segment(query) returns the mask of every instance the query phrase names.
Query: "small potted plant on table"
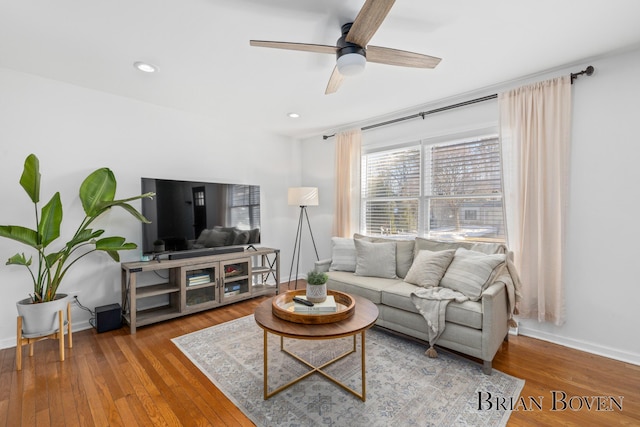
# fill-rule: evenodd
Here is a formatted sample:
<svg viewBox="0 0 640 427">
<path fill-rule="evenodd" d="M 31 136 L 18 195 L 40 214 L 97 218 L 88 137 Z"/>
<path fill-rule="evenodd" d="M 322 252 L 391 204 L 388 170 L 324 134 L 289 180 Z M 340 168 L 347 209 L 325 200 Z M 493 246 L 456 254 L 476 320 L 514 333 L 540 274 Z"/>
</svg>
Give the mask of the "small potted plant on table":
<svg viewBox="0 0 640 427">
<path fill-rule="evenodd" d="M 315 271 L 310 271 L 307 275 L 306 298 L 311 302 L 315 303 L 319 303 L 325 301 L 327 297 L 327 289 L 326 284 L 328 280 L 328 275 L 323 272 L 319 272 Z"/>
</svg>

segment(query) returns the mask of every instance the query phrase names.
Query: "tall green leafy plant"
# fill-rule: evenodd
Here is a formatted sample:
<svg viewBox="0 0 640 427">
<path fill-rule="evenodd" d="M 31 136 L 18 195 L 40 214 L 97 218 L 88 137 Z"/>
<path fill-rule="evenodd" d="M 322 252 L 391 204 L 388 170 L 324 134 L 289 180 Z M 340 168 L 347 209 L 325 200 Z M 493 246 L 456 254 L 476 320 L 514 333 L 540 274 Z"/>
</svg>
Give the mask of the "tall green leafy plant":
<svg viewBox="0 0 640 427">
<path fill-rule="evenodd" d="M 98 169 L 89 175 L 82 183 L 79 190 L 79 195 L 85 214 L 83 219 L 71 239 L 59 250 L 49 250 L 50 245 L 60 237 L 60 230 L 63 217 L 63 209 L 59 192 L 55 193 L 48 203 L 39 210 L 41 177 L 38 158 L 33 153 L 26 158 L 20 184 L 34 204 L 35 220 L 35 229 L 12 225 L 0 225 L 0 236 L 20 242 L 34 249 L 38 253 L 35 266 L 31 255 L 28 259 L 23 252 L 10 257 L 6 265 L 18 265 L 26 267 L 33 279 L 33 294 L 30 295 L 34 303 L 52 301 L 55 297 L 57 290 L 70 267 L 89 254 L 96 251 L 106 252 L 116 263 L 120 260 L 119 251 L 136 249 L 137 245 L 118 236 L 104 237 L 105 230 L 89 228 L 93 222 L 104 213 L 114 207 L 121 207 L 130 213 L 138 220 L 145 223 L 150 222 L 132 206 L 128 202 L 138 199 L 154 197 L 154 192 L 120 200 L 115 200 L 117 182 L 113 173 L 109 168 Z"/>
</svg>

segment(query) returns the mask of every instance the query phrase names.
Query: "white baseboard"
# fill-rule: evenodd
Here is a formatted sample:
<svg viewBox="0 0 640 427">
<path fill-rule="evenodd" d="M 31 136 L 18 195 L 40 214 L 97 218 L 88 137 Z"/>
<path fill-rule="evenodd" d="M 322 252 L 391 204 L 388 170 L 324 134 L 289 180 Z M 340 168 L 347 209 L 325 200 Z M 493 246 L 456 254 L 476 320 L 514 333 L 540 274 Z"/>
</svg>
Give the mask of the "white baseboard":
<svg viewBox="0 0 640 427">
<path fill-rule="evenodd" d="M 543 340 L 574 349 L 594 354 L 623 362 L 640 366 L 640 354 L 631 353 L 600 345 L 595 343 L 558 336 L 550 333 L 529 328 L 519 322 L 519 334 L 525 336 Z"/>
</svg>

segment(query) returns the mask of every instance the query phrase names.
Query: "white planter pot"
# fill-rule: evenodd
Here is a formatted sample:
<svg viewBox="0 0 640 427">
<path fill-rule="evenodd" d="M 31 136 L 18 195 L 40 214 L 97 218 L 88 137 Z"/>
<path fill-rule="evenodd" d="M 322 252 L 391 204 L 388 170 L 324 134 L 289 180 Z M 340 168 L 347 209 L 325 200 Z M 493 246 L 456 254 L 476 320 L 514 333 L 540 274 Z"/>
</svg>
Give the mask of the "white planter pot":
<svg viewBox="0 0 640 427">
<path fill-rule="evenodd" d="M 34 304 L 30 298 L 23 299 L 16 303 L 18 313 L 23 319 L 22 327 L 23 331 L 23 335 L 41 336 L 48 335 L 58 330 L 59 326 L 58 315 L 58 311 L 66 309 L 67 301 L 67 294 L 57 294 L 54 301 Z"/>
<path fill-rule="evenodd" d="M 326 284 L 320 285 L 316 285 L 306 284 L 306 299 L 311 302 L 315 303 L 319 303 L 325 301 L 327 297 L 327 289 Z"/>
</svg>

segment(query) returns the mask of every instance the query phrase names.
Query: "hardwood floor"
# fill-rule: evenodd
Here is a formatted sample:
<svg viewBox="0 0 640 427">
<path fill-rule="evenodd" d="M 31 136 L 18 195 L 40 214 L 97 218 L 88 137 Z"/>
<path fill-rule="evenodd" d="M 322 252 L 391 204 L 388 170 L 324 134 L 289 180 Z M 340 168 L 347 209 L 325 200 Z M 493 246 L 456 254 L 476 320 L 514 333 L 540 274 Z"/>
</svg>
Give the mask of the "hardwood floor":
<svg viewBox="0 0 640 427">
<path fill-rule="evenodd" d="M 59 363 L 56 342 L 51 340 L 36 343 L 34 358 L 24 354 L 23 371 L 17 372 L 15 368 L 15 348 L 0 350 L 0 426 L 175 426 L 249 426 L 253 425 L 171 342 L 171 338 L 250 314 L 266 296 L 178 319 L 140 328 L 135 335 L 129 335 L 128 328 L 97 334 L 93 329 L 74 333 L 73 348 L 67 350 L 66 361 Z M 526 380 L 521 396 L 527 404 L 516 407 L 509 420 L 509 426 L 606 425 L 640 425 L 640 367 L 589 354 L 530 338 L 519 336 L 504 344 L 494 361 L 494 368 Z M 605 411 L 587 410 L 585 401 L 573 396 L 586 396 L 591 403 L 591 396 L 612 396 L 622 404 L 622 410 Z M 566 392 L 565 401 L 576 409 L 582 401 L 582 410 L 552 411 L 552 391 L 557 391 L 558 399 Z M 525 406 L 531 407 L 529 395 L 538 402 L 541 395 L 542 410 L 525 411 Z M 611 401 L 603 401 L 609 409 Z M 556 409 L 563 405 L 558 400 Z"/>
</svg>

